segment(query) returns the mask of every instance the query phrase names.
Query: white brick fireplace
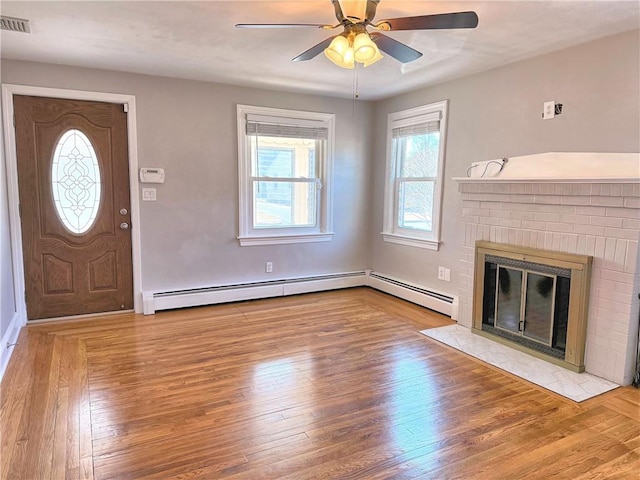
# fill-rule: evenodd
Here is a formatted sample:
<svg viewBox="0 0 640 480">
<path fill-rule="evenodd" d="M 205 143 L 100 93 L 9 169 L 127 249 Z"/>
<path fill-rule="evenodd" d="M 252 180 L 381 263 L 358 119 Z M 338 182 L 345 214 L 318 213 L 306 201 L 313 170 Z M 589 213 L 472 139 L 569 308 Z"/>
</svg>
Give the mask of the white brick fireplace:
<svg viewBox="0 0 640 480">
<path fill-rule="evenodd" d="M 585 371 L 620 384 L 629 384 L 634 374 L 638 341 L 640 275 L 639 246 L 640 224 L 640 156 L 636 154 L 539 154 L 510 160 L 497 176 L 488 178 L 457 178 L 462 199 L 461 260 L 459 267 L 459 324 L 471 328 L 472 313 L 475 241 L 480 240 L 511 245 L 593 256 L 585 358 Z"/>
</svg>

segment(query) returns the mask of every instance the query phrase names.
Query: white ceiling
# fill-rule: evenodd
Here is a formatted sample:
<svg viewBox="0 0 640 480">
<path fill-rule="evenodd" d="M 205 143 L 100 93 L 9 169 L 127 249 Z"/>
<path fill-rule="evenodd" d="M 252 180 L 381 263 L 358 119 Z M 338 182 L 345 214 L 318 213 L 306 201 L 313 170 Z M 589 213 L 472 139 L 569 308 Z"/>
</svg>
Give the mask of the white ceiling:
<svg viewBox="0 0 640 480">
<path fill-rule="evenodd" d="M 321 55 L 307 62 L 290 62 L 292 58 L 335 33 L 319 29 L 235 29 L 235 23 L 337 23 L 330 0 L 270 1 L 33 1 L 1 1 L 0 10 L 3 15 L 30 19 L 32 34 L 2 31 L 0 39 L 3 58 L 71 65 L 336 96 L 352 97 L 354 87 L 354 71 L 341 69 Z M 477 11 L 480 26 L 472 30 L 455 30 L 392 32 L 388 35 L 422 52 L 424 56 L 417 61 L 403 65 L 388 56 L 366 69 L 356 70 L 360 99 L 375 100 L 599 38 L 640 27 L 640 1 L 593 1 L 550 0 L 546 1 L 410 1 L 381 0 L 375 19 L 471 10 Z"/>
</svg>

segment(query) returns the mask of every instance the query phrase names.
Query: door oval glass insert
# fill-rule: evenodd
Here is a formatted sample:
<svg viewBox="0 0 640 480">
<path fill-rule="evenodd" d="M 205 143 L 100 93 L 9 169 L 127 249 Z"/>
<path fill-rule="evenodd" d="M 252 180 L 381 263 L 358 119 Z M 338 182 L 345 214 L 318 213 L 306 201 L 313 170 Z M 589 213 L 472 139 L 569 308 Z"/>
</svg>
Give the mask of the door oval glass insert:
<svg viewBox="0 0 640 480">
<path fill-rule="evenodd" d="M 52 160 L 51 183 L 54 202 L 57 214 L 65 227 L 71 232 L 79 235 L 88 231 L 95 221 L 99 209 L 101 197 L 101 179 L 100 170 L 95 150 L 90 140 L 82 131 L 75 129 L 70 129 L 62 135 L 56 146 Z"/>
</svg>

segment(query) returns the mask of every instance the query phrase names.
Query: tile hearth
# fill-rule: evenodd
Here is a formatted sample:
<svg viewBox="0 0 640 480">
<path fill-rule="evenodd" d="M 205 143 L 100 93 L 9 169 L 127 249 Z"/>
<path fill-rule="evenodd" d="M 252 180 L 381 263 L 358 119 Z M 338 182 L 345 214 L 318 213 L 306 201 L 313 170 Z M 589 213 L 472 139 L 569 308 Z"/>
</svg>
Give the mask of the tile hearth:
<svg viewBox="0 0 640 480">
<path fill-rule="evenodd" d="M 517 376 L 572 400 L 580 402 L 614 389 L 620 386 L 614 383 L 587 373 L 578 374 L 527 354 L 513 349 L 473 333 L 469 329 L 458 324 L 442 327 L 424 330 L 420 332 L 428 337 L 445 344 Z"/>
</svg>

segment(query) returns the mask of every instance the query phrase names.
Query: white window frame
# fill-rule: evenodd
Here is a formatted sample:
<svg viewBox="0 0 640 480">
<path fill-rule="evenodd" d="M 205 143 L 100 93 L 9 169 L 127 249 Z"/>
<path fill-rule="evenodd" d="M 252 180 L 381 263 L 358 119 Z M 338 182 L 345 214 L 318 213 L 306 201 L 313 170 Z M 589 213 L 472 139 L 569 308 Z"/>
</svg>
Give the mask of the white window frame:
<svg viewBox="0 0 640 480">
<path fill-rule="evenodd" d="M 244 105 L 238 104 L 237 109 L 239 200 L 239 232 L 238 239 L 241 246 L 284 244 L 331 241 L 334 234 L 332 230 L 332 199 L 331 176 L 334 152 L 335 124 L 335 114 L 301 111 Z M 251 136 L 246 133 L 247 115 L 264 117 L 276 123 L 281 119 L 283 125 L 319 126 L 327 128 L 328 136 L 325 147 L 317 156 L 318 177 L 320 182 L 317 203 L 316 225 L 312 227 L 253 228 L 253 194 L 251 168 L 251 155 L 250 144 Z"/>
<path fill-rule="evenodd" d="M 441 209 L 444 174 L 444 163 L 446 147 L 446 133 L 448 100 L 438 102 L 388 114 L 387 131 L 387 156 L 386 167 L 383 229 L 382 234 L 384 241 L 404 245 L 434 250 L 438 250 L 441 242 L 440 235 Z M 440 134 L 438 160 L 438 171 L 434 187 L 433 202 L 432 232 L 403 228 L 398 225 L 398 210 L 399 206 L 397 177 L 399 166 L 393 150 L 393 129 L 422 123 L 434 120 L 440 120 L 439 130 Z"/>
</svg>

